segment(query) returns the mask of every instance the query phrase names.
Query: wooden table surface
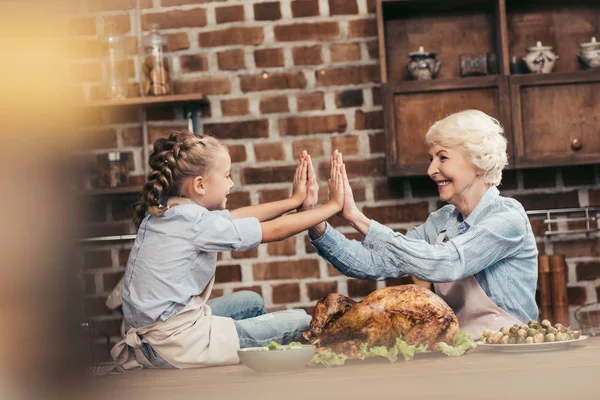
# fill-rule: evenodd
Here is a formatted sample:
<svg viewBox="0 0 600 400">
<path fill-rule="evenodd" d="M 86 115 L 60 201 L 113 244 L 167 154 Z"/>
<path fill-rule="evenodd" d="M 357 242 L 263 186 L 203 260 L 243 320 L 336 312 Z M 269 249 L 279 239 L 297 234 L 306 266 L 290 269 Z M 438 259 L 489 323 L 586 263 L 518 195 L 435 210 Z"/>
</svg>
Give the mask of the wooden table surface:
<svg viewBox="0 0 600 400">
<path fill-rule="evenodd" d="M 480 346 L 463 357 L 451 358 L 437 354 L 420 354 L 410 361 L 391 363 L 382 358 L 352 361 L 341 367 L 329 368 L 308 368 L 289 374 L 259 374 L 242 365 L 190 370 L 146 370 L 92 379 L 88 392 L 93 399 L 244 399 L 279 400 L 296 399 L 309 400 L 333 398 L 348 399 L 492 399 L 530 400 L 545 399 L 600 399 L 600 337 L 593 337 L 561 350 L 524 353 L 503 353 Z"/>
</svg>

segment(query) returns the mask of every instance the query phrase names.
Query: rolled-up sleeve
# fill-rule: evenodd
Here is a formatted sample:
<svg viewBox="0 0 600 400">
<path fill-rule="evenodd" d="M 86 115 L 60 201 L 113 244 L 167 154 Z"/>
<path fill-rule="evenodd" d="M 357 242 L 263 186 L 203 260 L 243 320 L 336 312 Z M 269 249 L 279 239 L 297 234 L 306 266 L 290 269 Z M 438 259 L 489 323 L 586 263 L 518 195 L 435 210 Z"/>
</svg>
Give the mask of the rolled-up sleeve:
<svg viewBox="0 0 600 400">
<path fill-rule="evenodd" d="M 241 251 L 256 247 L 262 242 L 262 231 L 260 223 L 258 219 L 253 217 L 237 219 L 232 220 L 228 214 L 210 212 L 202 215 L 202 221 L 196 225 L 199 227 L 195 237 L 195 242 L 200 250 L 209 252 L 222 251 Z"/>
</svg>

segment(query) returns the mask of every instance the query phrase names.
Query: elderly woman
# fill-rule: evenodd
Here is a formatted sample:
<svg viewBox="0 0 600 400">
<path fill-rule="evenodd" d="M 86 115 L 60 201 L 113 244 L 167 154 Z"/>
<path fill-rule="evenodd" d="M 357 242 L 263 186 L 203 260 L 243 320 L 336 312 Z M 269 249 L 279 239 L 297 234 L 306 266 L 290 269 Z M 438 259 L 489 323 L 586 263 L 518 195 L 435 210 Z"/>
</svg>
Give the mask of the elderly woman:
<svg viewBox="0 0 600 400">
<path fill-rule="evenodd" d="M 538 313 L 535 298 L 537 278 L 537 248 L 529 220 L 521 204 L 514 199 L 502 197 L 496 187 L 500 184 L 503 168 L 507 164 L 506 143 L 502 128 L 497 120 L 478 110 L 466 110 L 449 116 L 435 123 L 429 130 L 426 136 L 431 161 L 427 173 L 438 187 L 440 199 L 449 204 L 430 215 L 425 223 L 404 234 L 398 233 L 366 217 L 356 206 L 344 171 L 346 188 L 345 203 L 342 215 L 364 237 L 361 242 L 347 239 L 325 222 L 309 230 L 309 237 L 319 254 L 345 275 L 359 279 L 380 280 L 392 278 L 407 274 L 422 280 L 434 283 L 435 290 L 454 310 L 461 326 L 473 335 L 480 335 L 484 328 L 497 329 L 537 318 Z M 336 152 L 332 157 L 332 162 L 342 162 L 342 155 Z"/>
</svg>

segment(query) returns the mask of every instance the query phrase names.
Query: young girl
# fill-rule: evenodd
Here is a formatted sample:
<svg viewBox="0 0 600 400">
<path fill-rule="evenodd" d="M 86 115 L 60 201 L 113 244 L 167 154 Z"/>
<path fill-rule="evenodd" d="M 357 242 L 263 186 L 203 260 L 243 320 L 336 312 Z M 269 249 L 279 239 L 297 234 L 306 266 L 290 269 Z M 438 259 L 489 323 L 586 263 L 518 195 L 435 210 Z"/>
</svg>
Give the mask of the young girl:
<svg viewBox="0 0 600 400">
<path fill-rule="evenodd" d="M 329 181 L 330 199 L 323 206 L 299 213 L 278 217 L 299 207 L 306 198 L 308 174 L 314 182 L 314 173 L 310 159 L 303 154 L 294 177 L 292 197 L 284 200 L 229 211 L 225 209 L 228 195 L 234 184 L 231 178 L 231 159 L 226 147 L 210 136 L 199 137 L 187 132 L 175 132 L 168 137 L 157 140 L 149 160 L 152 170 L 136 207 L 137 236 L 126 267 L 123 292 L 123 309 L 126 321 L 131 326 L 125 338 L 111 350 L 112 357 L 126 368 L 187 368 L 239 363 L 236 350 L 241 347 L 264 346 L 272 341 L 287 343 L 294 340 L 307 329 L 311 319 L 303 310 L 288 310 L 267 314 L 262 298 L 253 292 L 239 292 L 208 301 L 214 281 L 218 252 L 253 248 L 263 243 L 281 240 L 298 233 L 331 217 L 342 209 L 344 197 L 340 163 L 333 164 Z"/>
</svg>

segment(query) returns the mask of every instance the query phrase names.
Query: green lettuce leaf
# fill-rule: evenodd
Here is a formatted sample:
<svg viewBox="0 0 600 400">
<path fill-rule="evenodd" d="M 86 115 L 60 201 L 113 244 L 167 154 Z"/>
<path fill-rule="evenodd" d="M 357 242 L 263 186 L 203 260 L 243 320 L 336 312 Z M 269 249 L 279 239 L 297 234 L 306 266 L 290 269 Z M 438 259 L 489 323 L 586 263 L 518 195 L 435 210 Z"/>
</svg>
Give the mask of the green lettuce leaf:
<svg viewBox="0 0 600 400">
<path fill-rule="evenodd" d="M 472 339 L 470 335 L 467 331 L 461 330 L 456 337 L 452 346 L 446 343 L 442 342 L 437 343 L 440 352 L 450 357 L 456 357 L 461 356 L 466 353 L 469 349 L 477 347 L 476 343 Z"/>
</svg>

